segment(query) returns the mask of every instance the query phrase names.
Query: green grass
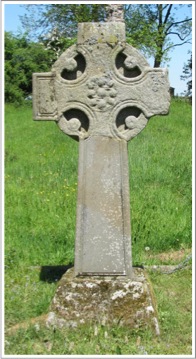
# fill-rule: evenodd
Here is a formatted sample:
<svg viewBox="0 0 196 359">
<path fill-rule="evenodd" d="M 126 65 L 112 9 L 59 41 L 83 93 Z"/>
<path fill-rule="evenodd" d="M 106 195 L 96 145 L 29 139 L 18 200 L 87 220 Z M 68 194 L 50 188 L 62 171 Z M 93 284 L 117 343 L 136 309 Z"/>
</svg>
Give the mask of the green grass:
<svg viewBox="0 0 196 359">
<path fill-rule="evenodd" d="M 133 256 L 133 260 L 139 264 L 143 259 L 144 248 L 149 246 L 153 253 L 190 247 L 191 245 L 191 178 L 192 174 L 191 163 L 191 106 L 185 102 L 177 100 L 173 100 L 171 106 L 169 116 L 159 116 L 151 118 L 145 130 L 129 144 L 130 170 L 131 212 Z"/>
<path fill-rule="evenodd" d="M 40 267 L 73 264 L 74 258 L 78 154 L 78 143 L 63 134 L 53 122 L 32 122 L 32 109 L 28 105 L 18 109 L 8 104 L 5 114 L 5 314 L 6 328 L 20 322 L 47 312 L 56 288 L 58 277 L 50 282 L 41 278 Z M 147 265 L 161 263 L 155 255 L 162 252 L 191 248 L 191 106 L 183 100 L 172 100 L 170 115 L 152 118 L 145 130 L 129 143 L 131 210 L 133 265 L 143 264 Z M 79 331 L 64 332 L 41 329 L 38 333 L 33 326 L 25 331 L 18 331 L 15 335 L 7 337 L 6 354 L 38 354 L 47 353 L 47 340 L 53 346 L 49 354 L 71 353 L 76 354 L 121 354 L 141 353 L 142 349 L 136 343 L 138 336 L 141 336 L 141 346 L 149 353 L 190 354 L 191 321 L 190 306 L 191 290 L 190 286 L 191 278 L 190 270 L 184 270 L 170 276 L 152 274 L 151 278 L 157 299 L 162 333 L 161 339 L 149 339 L 150 333 L 127 332 L 118 328 L 112 328 L 109 337 L 105 337 L 104 330 L 110 333 L 108 328 L 99 328 L 99 336 L 94 336 L 94 328 L 84 328 Z M 171 286 L 176 295 L 170 298 L 171 307 L 168 306 L 168 297 Z M 145 250 L 146 246 L 150 248 L 150 257 Z M 81 344 L 81 336 L 87 339 Z M 176 263 L 170 259 L 167 263 Z M 184 291 L 187 297 L 181 295 Z M 67 338 L 65 344 L 65 333 Z"/>
<path fill-rule="evenodd" d="M 12 107 L 8 107 L 6 119 L 6 134 L 5 138 L 6 146 L 6 200 L 5 204 L 7 257 L 9 261 L 13 258 L 31 265 L 62 264 L 73 260 L 74 250 L 75 220 L 76 206 L 77 172 L 78 152 L 77 143 L 66 137 L 58 130 L 54 122 L 36 123 L 32 121 L 32 114 L 29 108 L 24 108 L 16 110 Z"/>
</svg>

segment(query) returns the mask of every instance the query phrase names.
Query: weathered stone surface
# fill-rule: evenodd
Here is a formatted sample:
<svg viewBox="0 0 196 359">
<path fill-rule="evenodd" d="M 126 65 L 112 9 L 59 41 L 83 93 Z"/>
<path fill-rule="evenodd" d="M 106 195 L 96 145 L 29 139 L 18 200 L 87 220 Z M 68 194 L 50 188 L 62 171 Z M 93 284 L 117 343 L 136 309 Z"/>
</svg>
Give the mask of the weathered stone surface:
<svg viewBox="0 0 196 359">
<path fill-rule="evenodd" d="M 154 298 L 151 286 L 144 270 L 138 268 L 134 268 L 133 280 L 122 277 L 103 277 L 99 276 L 83 277 L 74 277 L 73 269 L 68 270 L 61 280 L 50 308 L 50 312 L 46 321 L 48 326 L 67 327 L 76 327 L 85 324 L 92 324 L 113 325 L 126 326 L 130 328 L 141 328 L 150 327 L 159 336 L 159 329 Z"/>
<path fill-rule="evenodd" d="M 34 118 L 36 118 L 36 120 L 43 120 L 41 119 L 49 120 L 53 120 L 57 119 L 57 105 L 54 92 L 54 85 L 55 75 L 51 72 L 47 72 L 49 73 L 45 73 L 33 74 L 33 108 Z"/>
<path fill-rule="evenodd" d="M 77 210 L 77 226 L 75 250 L 75 275 L 94 275 L 98 274 L 103 275 L 126 275 L 131 276 L 131 249 L 130 226 L 130 213 L 129 209 L 130 205 L 127 148 L 127 142 L 124 140 L 119 141 L 108 137 L 100 136 L 91 137 L 84 141 L 80 141 L 79 154 L 79 171 Z"/>
<path fill-rule="evenodd" d="M 95 50 L 97 47 L 97 45 L 106 44 L 110 46 L 110 47 L 114 47 L 117 43 L 121 43 L 119 44 L 125 43 L 126 39 L 125 32 L 125 26 L 124 22 L 119 22 L 114 21 L 111 26 L 108 22 L 102 23 L 79 23 L 78 26 L 77 44 L 79 45 L 83 45 L 90 46 L 95 45 Z"/>
<path fill-rule="evenodd" d="M 107 6 L 106 4 L 107 21 L 113 21 L 117 22 L 119 21 L 123 22 L 124 20 L 124 14 L 123 3 L 122 5 L 118 4 L 112 5 L 113 4 L 108 4 Z"/>
</svg>

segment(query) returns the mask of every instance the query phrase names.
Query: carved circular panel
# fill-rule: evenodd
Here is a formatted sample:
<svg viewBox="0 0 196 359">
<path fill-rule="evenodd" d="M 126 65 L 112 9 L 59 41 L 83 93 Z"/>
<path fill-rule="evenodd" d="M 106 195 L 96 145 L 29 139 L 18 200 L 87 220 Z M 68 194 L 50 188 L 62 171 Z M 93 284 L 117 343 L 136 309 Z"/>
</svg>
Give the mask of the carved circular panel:
<svg viewBox="0 0 196 359">
<path fill-rule="evenodd" d="M 93 114 L 86 106 L 76 102 L 71 103 L 73 104 L 68 104 L 64 109 L 60 116 L 59 115 L 59 120 L 57 123 L 60 129 L 66 134 L 67 134 L 77 140 L 78 140 L 78 138 L 84 139 L 88 137 L 89 137 L 90 121 L 93 123 L 94 119 Z"/>
<path fill-rule="evenodd" d="M 69 81 L 75 80 L 80 78 L 84 72 L 86 67 L 86 63 L 85 59 L 83 55 L 79 53 L 78 55 L 77 55 L 73 58 L 68 59 L 65 62 L 63 70 L 61 72 L 61 77 L 66 80 L 71 80 Z"/>
<path fill-rule="evenodd" d="M 62 53 L 58 60 L 53 64 L 52 70 L 56 72 L 57 76 L 60 81 L 67 82 L 70 84 L 74 84 L 79 82 L 85 78 L 86 76 L 86 53 L 84 54 L 82 49 L 75 45 L 72 45 L 72 46 Z"/>
<path fill-rule="evenodd" d="M 148 120 L 145 116 L 142 110 L 135 104 L 128 101 L 127 101 L 122 104 L 117 105 L 115 109 L 111 112 L 112 131 L 115 137 L 121 138 L 126 140 L 127 141 L 131 140 L 133 138 L 140 132 L 144 129 L 147 124 Z"/>
<path fill-rule="evenodd" d="M 116 76 L 118 80 L 129 82 L 135 82 L 136 80 L 140 80 L 143 76 L 146 68 L 149 68 L 149 65 L 145 58 L 141 55 L 139 51 L 138 51 L 130 45 L 126 44 L 127 45 L 123 48 L 119 46 L 116 50 L 115 48 L 113 55 L 113 65 L 114 73 Z"/>
</svg>

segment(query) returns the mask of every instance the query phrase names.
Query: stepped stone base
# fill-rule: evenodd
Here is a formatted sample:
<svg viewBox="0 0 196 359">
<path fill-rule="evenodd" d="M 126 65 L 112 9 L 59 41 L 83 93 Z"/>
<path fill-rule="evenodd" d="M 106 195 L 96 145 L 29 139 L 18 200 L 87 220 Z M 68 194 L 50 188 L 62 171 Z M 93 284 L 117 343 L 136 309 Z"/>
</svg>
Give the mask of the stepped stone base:
<svg viewBox="0 0 196 359">
<path fill-rule="evenodd" d="M 47 326 L 53 326 L 61 328 L 66 327 L 77 327 L 83 324 L 93 324 L 112 325 L 125 326 L 131 328 L 150 328 L 158 335 L 160 334 L 154 298 L 151 285 L 144 270 L 139 268 L 133 268 L 133 278 L 129 279 L 125 277 L 105 277 L 101 276 L 83 277 L 75 277 L 73 268 L 67 271 L 61 279 L 55 295 L 51 304 L 50 311 L 47 317 L 46 322 Z"/>
</svg>

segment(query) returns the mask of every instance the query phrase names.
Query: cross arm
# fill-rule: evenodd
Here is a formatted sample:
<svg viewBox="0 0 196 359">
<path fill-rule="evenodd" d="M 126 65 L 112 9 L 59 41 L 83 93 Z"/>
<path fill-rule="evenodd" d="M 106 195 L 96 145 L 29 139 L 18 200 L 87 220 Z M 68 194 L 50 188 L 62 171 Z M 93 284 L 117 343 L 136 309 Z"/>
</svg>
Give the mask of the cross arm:
<svg viewBox="0 0 196 359">
<path fill-rule="evenodd" d="M 34 120 L 57 120 L 57 104 L 55 96 L 55 89 L 54 84 L 55 78 L 55 74 L 51 72 L 47 72 L 49 73 L 34 73 L 33 76 L 33 116 Z"/>
</svg>

